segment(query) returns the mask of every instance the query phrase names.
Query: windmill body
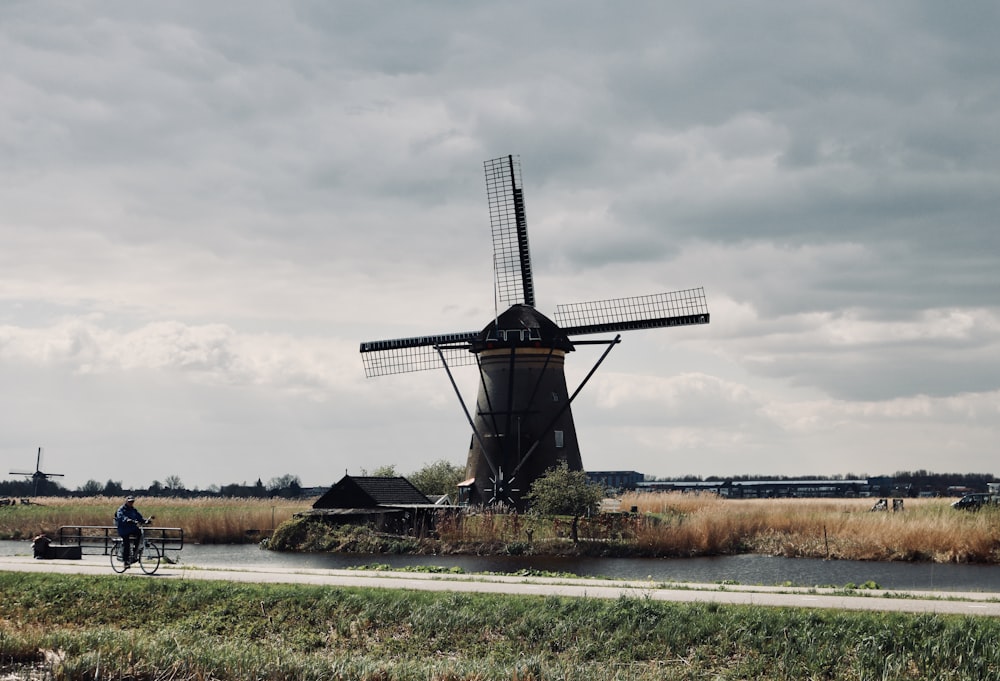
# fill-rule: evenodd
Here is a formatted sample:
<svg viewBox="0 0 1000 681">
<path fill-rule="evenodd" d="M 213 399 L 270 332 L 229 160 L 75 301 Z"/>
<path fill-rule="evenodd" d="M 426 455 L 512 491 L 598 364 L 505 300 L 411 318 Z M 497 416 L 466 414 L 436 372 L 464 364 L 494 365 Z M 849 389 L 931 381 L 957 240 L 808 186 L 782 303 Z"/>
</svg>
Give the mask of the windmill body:
<svg viewBox="0 0 1000 681">
<path fill-rule="evenodd" d="M 571 470 L 582 470 L 582 461 L 574 424 L 564 370 L 565 355 L 575 348 L 556 324 L 528 305 L 514 305 L 487 327 L 472 350 L 478 353 L 480 381 L 472 427 L 480 437 L 473 436 L 467 460 L 466 473 L 472 482 L 465 489 L 467 502 L 483 504 L 498 503 L 518 507 L 531 482 L 554 465 L 565 462 Z"/>
<path fill-rule="evenodd" d="M 494 265 L 497 303 L 509 306 L 482 330 L 361 343 L 361 352 L 368 377 L 439 368 L 447 370 L 473 432 L 466 465 L 467 480 L 462 486 L 463 501 L 472 504 L 497 504 L 523 510 L 531 483 L 555 465 L 565 463 L 572 471 L 584 468 L 571 409 L 572 401 L 621 337 L 605 340 L 571 340 L 573 336 L 709 323 L 709 315 L 703 289 L 557 306 L 555 322 L 536 310 L 519 161 L 511 155 L 485 162 L 487 192 L 494 247 Z M 571 394 L 564 373 L 566 355 L 582 344 L 602 344 L 608 346 L 583 382 Z M 475 364 L 480 371 L 480 385 L 471 414 L 456 386 L 450 368 Z"/>
</svg>

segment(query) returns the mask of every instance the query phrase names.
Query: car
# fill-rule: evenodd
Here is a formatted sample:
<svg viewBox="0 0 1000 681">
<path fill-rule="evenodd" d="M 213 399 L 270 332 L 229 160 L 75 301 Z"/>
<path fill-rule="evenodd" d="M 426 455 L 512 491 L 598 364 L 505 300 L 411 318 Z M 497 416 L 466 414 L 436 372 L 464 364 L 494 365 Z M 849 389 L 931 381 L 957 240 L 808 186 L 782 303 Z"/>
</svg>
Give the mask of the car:
<svg viewBox="0 0 1000 681">
<path fill-rule="evenodd" d="M 1000 503 L 1000 495 L 981 493 L 976 493 L 972 494 L 967 494 L 951 504 L 953 508 L 961 510 L 978 510 L 984 506 L 989 505 L 995 505 Z"/>
</svg>

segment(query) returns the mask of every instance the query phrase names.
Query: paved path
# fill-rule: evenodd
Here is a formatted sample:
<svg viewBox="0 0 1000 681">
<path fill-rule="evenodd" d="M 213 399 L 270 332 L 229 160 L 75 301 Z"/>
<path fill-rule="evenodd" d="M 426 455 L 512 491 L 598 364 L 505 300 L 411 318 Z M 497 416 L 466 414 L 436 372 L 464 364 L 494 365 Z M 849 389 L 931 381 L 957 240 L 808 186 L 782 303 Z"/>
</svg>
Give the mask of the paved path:
<svg viewBox="0 0 1000 681">
<path fill-rule="evenodd" d="M 885 591 L 873 590 L 846 595 L 843 590 L 832 589 L 679 583 L 507 576 L 463 575 L 322 569 L 294 569 L 254 566 L 231 569 L 223 569 L 162 564 L 156 576 L 145 576 L 137 568 L 121 577 L 169 580 L 222 580 L 258 583 L 291 583 L 346 587 L 367 587 L 420 590 L 602 598 L 614 599 L 623 596 L 680 602 L 703 602 L 781 607 L 794 607 L 896 612 L 926 612 L 1000 617 L 1000 593 L 974 592 Z M 62 574 L 114 575 L 105 556 L 86 556 L 81 560 L 34 560 L 28 556 L 0 557 L 0 571 L 43 572 Z"/>
</svg>

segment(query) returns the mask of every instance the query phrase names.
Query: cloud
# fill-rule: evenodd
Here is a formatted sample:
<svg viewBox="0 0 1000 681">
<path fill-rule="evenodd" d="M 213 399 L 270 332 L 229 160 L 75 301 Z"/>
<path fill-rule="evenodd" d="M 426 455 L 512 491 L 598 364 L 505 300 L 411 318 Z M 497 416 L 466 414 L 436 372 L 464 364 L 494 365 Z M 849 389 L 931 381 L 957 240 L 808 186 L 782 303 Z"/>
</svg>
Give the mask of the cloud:
<svg viewBox="0 0 1000 681">
<path fill-rule="evenodd" d="M 0 440 L 5 457 L 43 445 L 89 476 L 113 476 L 115 451 L 142 448 L 153 459 L 182 462 L 197 473 L 129 462 L 136 484 L 169 474 L 203 486 L 238 468 L 250 479 L 293 473 L 320 480 L 353 467 L 465 457 L 469 431 L 446 377 L 437 373 L 364 380 L 357 352 L 360 341 L 482 328 L 493 316 L 491 240 L 481 162 L 506 153 L 520 154 L 539 307 L 705 286 L 713 319 L 708 327 L 628 334 L 574 405 L 588 466 L 633 467 L 652 473 L 823 472 L 829 469 L 978 467 L 995 436 L 997 330 L 1000 93 L 994 84 L 1000 61 L 990 30 L 998 10 L 982 3 L 944 9 L 928 3 L 788 7 L 784 4 L 615 7 L 589 1 L 567 7 L 518 2 L 503 8 L 435 2 L 382 8 L 340 3 L 244 4 L 85 2 L 69 7 L 11 2 L 0 9 L 0 99 L 0 378 L 10 387 L 0 400 L 19 420 Z M 571 384 L 594 360 L 582 349 L 566 364 Z M 459 387 L 473 393 L 477 376 L 463 371 Z"/>
<path fill-rule="evenodd" d="M 156 322 L 125 332 L 100 325 L 96 320 L 76 319 L 43 328 L 0 327 L 0 361 L 12 363 L 25 362 L 41 368 L 50 367 L 76 374 L 120 374 L 124 372 L 159 372 L 186 376 L 189 380 L 210 385 L 263 386 L 296 394 L 307 394 L 316 399 L 328 399 L 332 391 L 351 387 L 351 377 L 356 375 L 355 356 L 347 351 L 349 341 L 336 344 L 329 341 L 268 334 L 239 334 L 233 329 L 222 324 L 191 326 L 173 321 Z"/>
</svg>

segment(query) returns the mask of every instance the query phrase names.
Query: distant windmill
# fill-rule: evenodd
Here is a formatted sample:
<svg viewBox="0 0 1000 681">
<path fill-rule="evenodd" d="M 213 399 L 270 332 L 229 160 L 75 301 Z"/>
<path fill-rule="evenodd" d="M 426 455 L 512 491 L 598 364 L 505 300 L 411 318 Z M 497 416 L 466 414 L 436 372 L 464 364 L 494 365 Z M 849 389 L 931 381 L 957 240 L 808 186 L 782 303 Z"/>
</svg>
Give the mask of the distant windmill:
<svg viewBox="0 0 1000 681">
<path fill-rule="evenodd" d="M 34 484 L 33 496 L 38 496 L 39 486 L 47 481 L 51 477 L 63 477 L 63 474 L 51 473 L 46 473 L 41 470 L 42 448 L 39 446 L 36 461 L 36 468 L 34 472 L 20 471 L 10 471 L 9 474 L 14 475 L 23 475 L 31 478 Z"/>
<path fill-rule="evenodd" d="M 510 306 L 481 330 L 362 343 L 360 347 L 367 377 L 386 375 L 444 367 L 458 393 L 449 365 L 478 365 L 480 381 L 474 417 L 458 395 L 473 432 L 466 467 L 467 500 L 474 504 L 501 504 L 521 509 L 532 482 L 554 466 L 564 461 L 571 470 L 583 470 L 570 404 L 619 340 L 620 334 L 609 340 L 571 340 L 569 336 L 710 323 L 703 288 L 651 295 L 557 306 L 556 323 L 536 311 L 519 157 L 507 156 L 485 162 L 487 193 L 493 238 L 495 297 L 498 305 Z M 575 392 L 569 394 L 564 373 L 564 356 L 581 344 L 607 344 L 607 348 Z"/>
</svg>

